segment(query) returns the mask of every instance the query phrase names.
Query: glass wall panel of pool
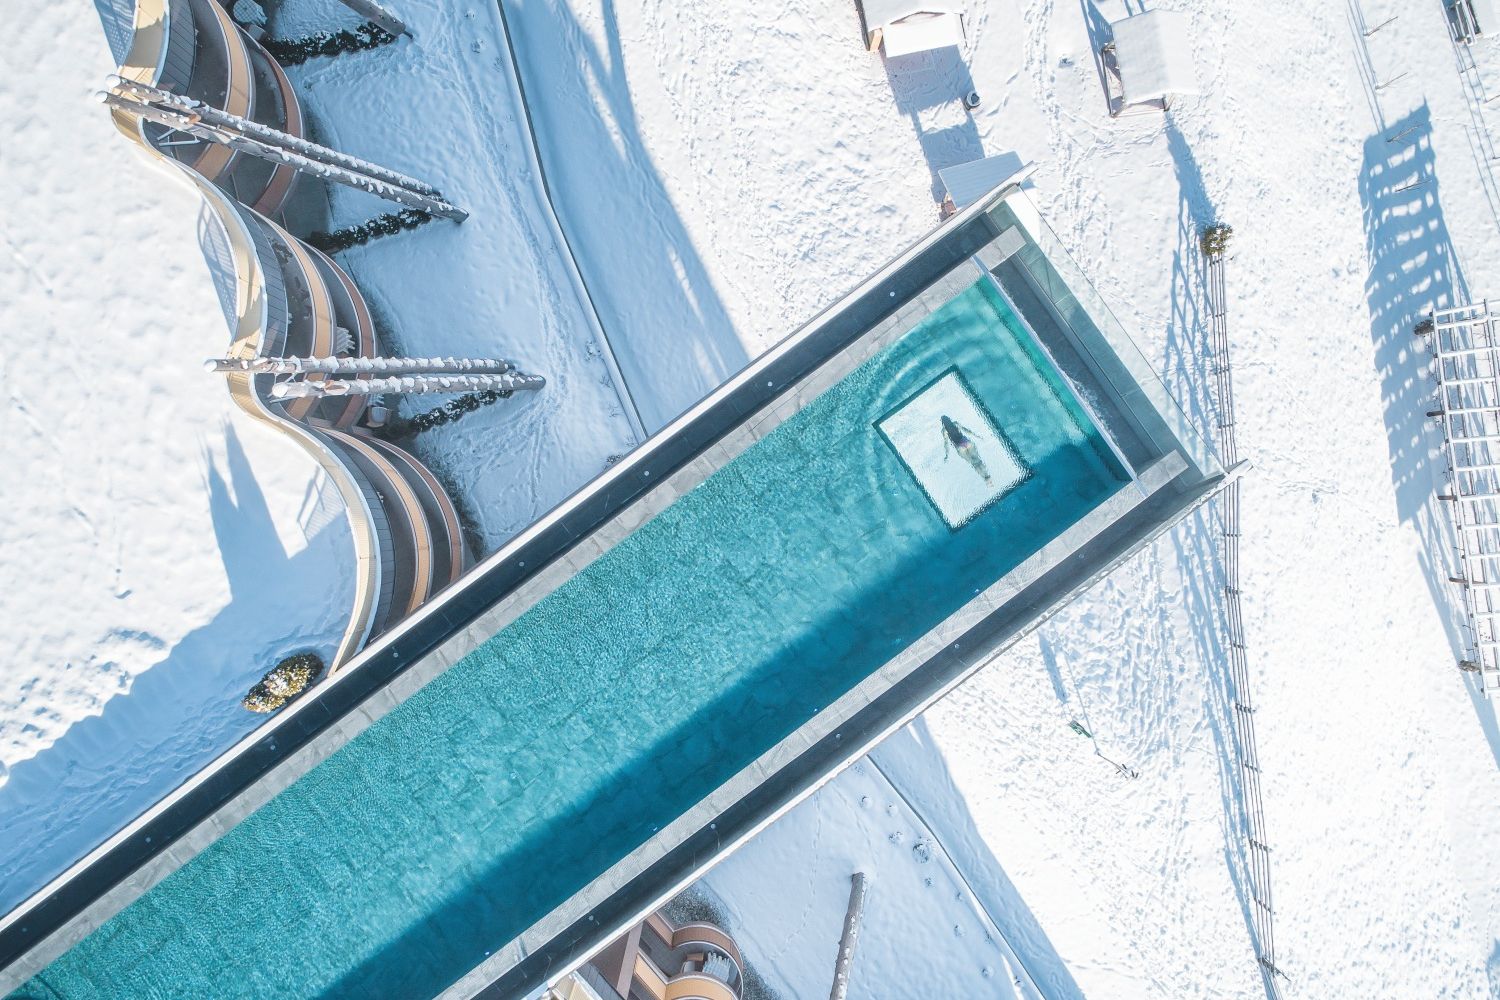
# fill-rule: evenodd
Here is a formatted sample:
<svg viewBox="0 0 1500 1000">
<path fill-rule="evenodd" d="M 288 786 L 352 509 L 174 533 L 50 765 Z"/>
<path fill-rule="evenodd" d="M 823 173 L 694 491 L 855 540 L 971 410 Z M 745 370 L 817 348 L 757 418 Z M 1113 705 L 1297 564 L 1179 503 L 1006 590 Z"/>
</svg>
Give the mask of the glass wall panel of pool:
<svg viewBox="0 0 1500 1000">
<path fill-rule="evenodd" d="M 552 910 L 1121 488 L 1129 477 L 1071 392 L 986 277 L 959 295 L 602 556 L 58 959 L 18 994 L 43 997 L 432 997 Z"/>
</svg>

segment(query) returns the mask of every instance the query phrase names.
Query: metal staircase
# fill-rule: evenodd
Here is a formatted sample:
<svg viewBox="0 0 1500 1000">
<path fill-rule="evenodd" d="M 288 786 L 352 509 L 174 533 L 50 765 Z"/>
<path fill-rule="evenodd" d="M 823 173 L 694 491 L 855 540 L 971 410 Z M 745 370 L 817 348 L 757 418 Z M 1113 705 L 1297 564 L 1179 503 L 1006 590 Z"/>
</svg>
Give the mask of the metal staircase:
<svg viewBox="0 0 1500 1000">
<path fill-rule="evenodd" d="M 1448 467 L 1449 490 L 1439 497 L 1450 504 L 1462 573 L 1451 580 L 1462 587 L 1469 632 L 1468 670 L 1478 669 L 1486 696 L 1500 694 L 1500 384 L 1500 315 L 1486 300 L 1480 304 L 1435 310 L 1426 333 L 1434 354 L 1433 373 L 1437 380 L 1440 408 L 1431 414 L 1441 419 Z"/>
</svg>

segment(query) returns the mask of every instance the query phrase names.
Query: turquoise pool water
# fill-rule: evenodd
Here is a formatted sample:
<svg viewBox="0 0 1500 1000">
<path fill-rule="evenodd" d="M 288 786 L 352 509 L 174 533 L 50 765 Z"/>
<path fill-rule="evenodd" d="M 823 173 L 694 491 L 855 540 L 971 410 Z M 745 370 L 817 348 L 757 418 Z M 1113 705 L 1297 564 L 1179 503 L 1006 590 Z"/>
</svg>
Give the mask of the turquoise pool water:
<svg viewBox="0 0 1500 1000">
<path fill-rule="evenodd" d="M 42 997 L 425 997 L 434 995 L 586 884 L 1122 486 L 1128 477 L 1077 403 L 988 282 L 979 283 L 935 313 L 381 720 L 55 962 L 18 994 Z M 961 528 L 947 525 L 874 424 L 953 369 L 1030 474 Z"/>
</svg>

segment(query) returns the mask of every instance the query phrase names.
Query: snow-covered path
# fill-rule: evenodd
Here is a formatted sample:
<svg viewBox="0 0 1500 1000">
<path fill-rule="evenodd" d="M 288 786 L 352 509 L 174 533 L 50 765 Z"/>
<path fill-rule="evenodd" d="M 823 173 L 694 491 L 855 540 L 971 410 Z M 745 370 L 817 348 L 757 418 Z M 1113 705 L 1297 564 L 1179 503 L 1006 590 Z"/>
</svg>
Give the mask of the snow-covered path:
<svg viewBox="0 0 1500 1000">
<path fill-rule="evenodd" d="M 502 356 L 550 380 L 543 391 L 501 401 L 413 439 L 411 449 L 439 475 L 476 531 L 476 548 L 486 554 L 599 473 L 638 439 L 586 298 L 546 205 L 496 8 L 482 3 L 461 11 L 434 0 L 413 0 L 400 10 L 415 36 L 373 51 L 309 61 L 289 71 L 322 141 L 433 182 L 471 215 L 461 226 L 442 221 L 343 252 L 338 256 L 365 293 L 389 346 L 412 355 Z M 286 0 L 272 21 L 278 37 L 298 37 L 359 22 L 356 15 L 332 0 Z M 392 207 L 350 188 L 330 191 L 333 226 L 355 225 Z M 415 399 L 402 404 L 417 411 L 439 405 L 443 399 Z"/>
</svg>

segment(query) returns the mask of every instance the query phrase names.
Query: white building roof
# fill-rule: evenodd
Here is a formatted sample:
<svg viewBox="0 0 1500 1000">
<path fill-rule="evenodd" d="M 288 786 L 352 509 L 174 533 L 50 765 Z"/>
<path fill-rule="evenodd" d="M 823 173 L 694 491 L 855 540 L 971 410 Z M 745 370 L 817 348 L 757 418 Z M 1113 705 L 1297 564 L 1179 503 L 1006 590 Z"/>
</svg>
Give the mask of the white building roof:
<svg viewBox="0 0 1500 1000">
<path fill-rule="evenodd" d="M 883 47 L 887 57 L 896 56 L 950 46 L 959 46 L 965 41 L 961 16 L 956 14 L 920 14 L 883 27 Z"/>
<path fill-rule="evenodd" d="M 867 41 L 873 49 L 877 31 L 887 57 L 938 48 L 961 45 L 964 40 L 963 21 L 960 3 L 950 0 L 864 0 L 863 7 L 868 34 Z"/>
<path fill-rule="evenodd" d="M 940 169 L 939 178 L 955 209 L 961 209 L 985 197 L 998 187 L 1015 181 L 1030 172 L 1030 166 L 1023 164 L 1019 156 L 1012 151 Z"/>
<path fill-rule="evenodd" d="M 1113 23 L 1114 51 L 1124 92 L 1124 104 L 1138 104 L 1176 94 L 1200 94 L 1192 63 L 1187 16 L 1176 11 L 1155 10 Z"/>
</svg>

